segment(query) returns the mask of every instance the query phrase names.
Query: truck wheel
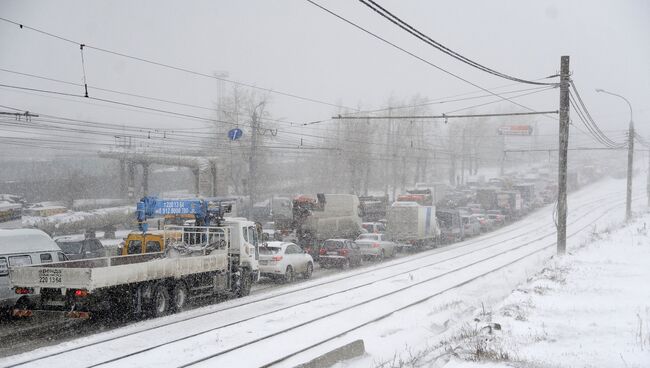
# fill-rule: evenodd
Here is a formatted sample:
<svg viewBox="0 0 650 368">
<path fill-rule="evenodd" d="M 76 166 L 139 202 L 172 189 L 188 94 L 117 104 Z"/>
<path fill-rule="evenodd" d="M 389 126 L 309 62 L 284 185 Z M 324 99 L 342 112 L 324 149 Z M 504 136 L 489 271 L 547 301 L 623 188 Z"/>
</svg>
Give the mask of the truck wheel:
<svg viewBox="0 0 650 368">
<path fill-rule="evenodd" d="M 307 279 L 311 278 L 313 271 L 313 265 L 310 261 L 310 263 L 308 263 L 307 268 L 304 274 L 303 275 L 305 279 Z"/>
<path fill-rule="evenodd" d="M 168 290 L 164 285 L 158 285 L 154 291 L 152 307 L 152 313 L 154 317 L 160 317 L 166 315 L 169 311 L 171 302 Z"/>
<path fill-rule="evenodd" d="M 179 281 L 175 286 L 172 292 L 172 297 L 173 311 L 178 312 L 184 310 L 188 297 L 188 290 L 184 282 Z"/>
<path fill-rule="evenodd" d="M 243 270 L 242 273 L 242 277 L 240 281 L 240 285 L 236 295 L 239 297 L 243 297 L 249 295 L 251 290 L 252 284 L 252 278 L 251 273 L 247 270 Z"/>
</svg>

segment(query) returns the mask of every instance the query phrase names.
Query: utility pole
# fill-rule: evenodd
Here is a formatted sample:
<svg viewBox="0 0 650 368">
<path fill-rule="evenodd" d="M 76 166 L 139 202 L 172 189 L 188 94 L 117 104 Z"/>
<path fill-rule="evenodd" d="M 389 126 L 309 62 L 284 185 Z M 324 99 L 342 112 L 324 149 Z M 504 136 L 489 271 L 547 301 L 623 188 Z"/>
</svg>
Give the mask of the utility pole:
<svg viewBox="0 0 650 368">
<path fill-rule="evenodd" d="M 257 170 L 256 166 L 257 162 L 257 138 L 259 130 L 258 124 L 257 107 L 256 105 L 253 112 L 251 122 L 251 149 L 249 159 L 249 175 L 248 182 L 249 196 L 250 204 L 249 213 L 252 214 L 252 210 L 255 203 L 257 186 L 256 180 Z"/>
<path fill-rule="evenodd" d="M 633 119 L 633 111 L 632 106 L 628 99 L 621 95 L 614 93 L 601 89 L 596 89 L 596 92 L 600 92 L 604 93 L 623 99 L 627 104 L 629 108 L 630 112 L 630 117 L 628 135 L 628 158 L 627 179 L 626 202 L 626 221 L 629 221 L 631 218 L 631 207 L 632 187 L 633 167 L 634 145 L 635 135 Z M 649 198 L 649 205 L 650 203 L 650 196 Z"/>
<path fill-rule="evenodd" d="M 629 130 L 628 135 L 628 160 L 627 177 L 626 200 L 626 221 L 629 221 L 631 218 L 631 208 L 632 186 L 633 169 L 634 143 L 635 134 L 634 131 L 634 126 L 632 120 L 630 120 Z"/>
<path fill-rule="evenodd" d="M 569 126 L 569 85 L 570 81 L 569 60 L 569 56 L 561 56 L 560 81 L 560 97 L 559 120 L 559 147 L 558 186 L 557 219 L 557 251 L 558 255 L 563 255 L 566 251 L 566 233 L 567 211 L 567 172 L 568 150 Z"/>
</svg>

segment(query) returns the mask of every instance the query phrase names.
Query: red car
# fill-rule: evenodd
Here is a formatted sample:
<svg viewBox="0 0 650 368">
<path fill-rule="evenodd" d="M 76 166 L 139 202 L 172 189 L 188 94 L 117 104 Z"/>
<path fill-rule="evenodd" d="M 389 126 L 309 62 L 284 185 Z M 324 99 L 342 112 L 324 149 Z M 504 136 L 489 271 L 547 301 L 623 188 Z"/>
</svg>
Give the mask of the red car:
<svg viewBox="0 0 650 368">
<path fill-rule="evenodd" d="M 328 239 L 323 242 L 319 252 L 319 263 L 322 268 L 328 268 L 333 266 L 343 268 L 348 268 L 351 266 L 359 266 L 362 262 L 362 257 L 360 249 L 353 241 L 346 239 Z"/>
</svg>

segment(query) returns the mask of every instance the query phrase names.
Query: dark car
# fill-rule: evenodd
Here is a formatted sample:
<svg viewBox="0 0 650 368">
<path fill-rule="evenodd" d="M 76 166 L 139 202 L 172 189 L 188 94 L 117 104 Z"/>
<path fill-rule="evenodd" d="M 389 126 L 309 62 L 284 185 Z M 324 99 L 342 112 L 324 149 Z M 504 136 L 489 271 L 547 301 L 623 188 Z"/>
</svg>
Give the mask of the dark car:
<svg viewBox="0 0 650 368">
<path fill-rule="evenodd" d="M 346 239 L 330 239 L 324 241 L 319 252 L 319 263 L 322 268 L 328 268 L 334 266 L 342 268 L 347 268 L 353 265 L 358 267 L 362 262 L 362 256 L 360 248 L 353 241 Z"/>
<path fill-rule="evenodd" d="M 67 238 L 56 239 L 57 244 L 69 259 L 73 260 L 104 257 L 107 256 L 107 252 L 101 243 L 99 239 L 95 238 L 79 239 Z"/>
</svg>

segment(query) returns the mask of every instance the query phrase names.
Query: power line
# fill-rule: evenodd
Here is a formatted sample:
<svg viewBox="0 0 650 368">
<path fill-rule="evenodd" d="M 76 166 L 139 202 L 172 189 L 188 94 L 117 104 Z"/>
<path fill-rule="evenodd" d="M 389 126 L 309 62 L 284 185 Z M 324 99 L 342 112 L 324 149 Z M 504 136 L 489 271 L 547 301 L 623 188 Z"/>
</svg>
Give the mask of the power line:
<svg viewBox="0 0 650 368">
<path fill-rule="evenodd" d="M 181 67 L 175 66 L 161 62 L 134 56 L 119 52 L 91 45 L 87 43 L 80 42 L 33 27 L 0 17 L 2 21 L 19 26 L 20 29 L 26 29 L 76 45 L 84 48 L 91 49 L 102 52 L 161 67 L 203 77 L 222 81 L 237 85 L 270 93 L 280 95 L 314 103 L 351 110 L 356 110 L 356 109 L 312 98 L 302 96 L 269 88 L 259 87 L 251 84 L 236 81 L 213 75 L 207 74 Z"/>
<path fill-rule="evenodd" d="M 586 119 L 583 112 L 581 111 L 571 94 L 569 96 L 570 100 L 570 104 L 573 108 L 577 115 L 579 119 L 587 129 L 589 132 L 589 134 L 596 142 L 608 147 L 615 147 L 618 145 L 607 138 L 600 135 L 598 133 L 593 127 Z"/>
<path fill-rule="evenodd" d="M 618 143 L 606 136 L 592 117 L 582 99 L 573 81 L 571 81 L 570 85 L 575 95 L 570 94 L 571 102 L 580 119 L 595 137 L 597 139 L 606 146 L 617 147 L 625 147 L 627 143 L 624 142 Z"/>
<path fill-rule="evenodd" d="M 626 147 L 578 147 L 574 148 L 568 148 L 569 151 L 615 151 L 626 150 Z M 509 149 L 502 151 L 505 153 L 510 153 L 537 152 L 554 152 L 559 150 L 556 148 L 545 148 L 543 149 Z"/>
<path fill-rule="evenodd" d="M 400 116 L 358 116 L 352 117 L 348 116 L 344 117 L 340 116 L 332 117 L 332 119 L 369 120 L 388 120 L 393 119 L 397 120 L 404 119 L 443 119 L 464 118 L 487 117 L 513 116 L 532 115 L 556 114 L 560 111 L 555 110 L 551 111 L 527 112 L 506 113 L 480 114 L 447 115 L 446 114 L 438 115 L 422 115 Z"/>
<path fill-rule="evenodd" d="M 444 114 L 450 114 L 456 112 L 485 106 L 497 103 L 503 102 L 503 100 L 499 99 L 479 104 L 477 104 L 457 109 L 450 111 L 448 111 Z M 531 95 L 542 92 L 548 91 L 557 88 L 555 87 L 541 87 L 541 89 L 535 89 L 534 91 L 513 96 L 509 97 L 512 99 Z"/>
<path fill-rule="evenodd" d="M 342 16 L 328 9 L 312 0 L 306 0 L 306 1 L 331 15 L 348 24 L 377 39 L 411 56 L 444 73 L 462 81 L 503 100 L 511 103 L 530 111 L 535 111 L 535 110 L 526 106 L 513 101 L 512 100 L 487 89 L 476 84 L 427 60 L 376 34 L 345 18 Z"/>
<path fill-rule="evenodd" d="M 215 111 L 221 111 L 228 114 L 237 114 L 238 116 L 242 116 L 242 114 L 227 110 L 219 109 L 212 107 L 208 107 L 176 101 L 126 92 L 113 89 L 104 88 L 93 85 L 87 85 L 91 90 L 95 90 L 144 99 L 187 107 L 205 110 L 214 112 Z M 69 85 L 73 86 L 84 87 L 84 84 L 72 82 L 54 78 L 28 73 L 2 68 L 0 68 L 0 71 L 23 76 Z M 259 119 L 292 125 L 299 124 L 297 123 L 284 120 L 262 117 Z"/>
<path fill-rule="evenodd" d="M 358 0 L 363 4 L 378 14 L 397 26 L 420 40 L 444 53 L 449 56 L 464 63 L 480 70 L 499 77 L 521 83 L 538 85 L 557 86 L 560 84 L 554 83 L 545 83 L 517 78 L 494 70 L 478 63 L 448 48 L 415 28 L 372 0 Z"/>
<path fill-rule="evenodd" d="M 486 94 L 461 98 L 455 98 L 477 93 L 476 91 L 444 97 L 417 104 L 399 106 L 395 107 L 361 111 L 350 114 L 370 113 L 374 112 L 385 111 L 389 109 L 394 110 L 427 106 L 437 104 L 444 104 L 469 100 L 480 99 L 494 96 L 491 94 Z M 222 111 L 228 114 L 236 114 L 240 117 L 245 115 L 233 111 L 223 110 L 171 100 L 137 94 L 111 89 L 104 88 L 92 85 L 88 85 L 91 89 L 154 101 L 210 111 Z M 35 74 L 0 68 L 0 71 L 23 76 L 74 86 L 83 87 L 83 84 L 63 80 Z M 532 91 L 530 92 L 509 97 L 512 99 L 525 96 L 552 89 L 553 87 L 542 86 L 501 92 L 502 95 Z M 299 123 L 265 117 L 260 117 L 261 120 L 270 121 L 285 124 L 292 127 L 307 126 L 331 121 L 333 119 L 325 119 L 303 123 Z M 448 112 L 449 113 L 487 105 L 504 101 L 500 99 L 494 101 L 462 108 Z M 494 87 L 501 88 L 518 84 L 517 83 Z M 73 102 L 78 102 L 89 103 L 84 98 Z M 349 114 L 342 114 L 345 116 Z"/>
</svg>

